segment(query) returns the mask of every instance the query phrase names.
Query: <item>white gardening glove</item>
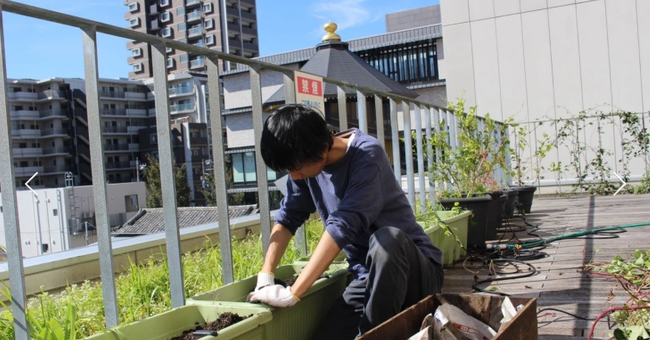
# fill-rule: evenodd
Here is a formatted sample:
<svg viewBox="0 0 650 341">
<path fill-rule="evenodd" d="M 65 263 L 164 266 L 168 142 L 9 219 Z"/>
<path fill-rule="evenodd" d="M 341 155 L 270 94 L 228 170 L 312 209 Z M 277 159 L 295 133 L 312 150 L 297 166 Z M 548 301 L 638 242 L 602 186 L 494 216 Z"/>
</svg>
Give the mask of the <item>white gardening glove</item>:
<svg viewBox="0 0 650 341">
<path fill-rule="evenodd" d="M 256 302 L 261 302 L 274 307 L 282 308 L 287 307 L 291 307 L 301 300 L 291 292 L 290 287 L 286 287 L 286 288 L 281 285 L 270 285 L 262 288 L 252 293 L 249 297 L 249 301 Z"/>
<path fill-rule="evenodd" d="M 264 272 L 260 272 L 257 277 L 257 283 L 255 287 L 254 291 L 257 291 L 262 288 L 267 286 L 274 285 L 275 283 L 275 278 L 273 273 Z"/>
</svg>

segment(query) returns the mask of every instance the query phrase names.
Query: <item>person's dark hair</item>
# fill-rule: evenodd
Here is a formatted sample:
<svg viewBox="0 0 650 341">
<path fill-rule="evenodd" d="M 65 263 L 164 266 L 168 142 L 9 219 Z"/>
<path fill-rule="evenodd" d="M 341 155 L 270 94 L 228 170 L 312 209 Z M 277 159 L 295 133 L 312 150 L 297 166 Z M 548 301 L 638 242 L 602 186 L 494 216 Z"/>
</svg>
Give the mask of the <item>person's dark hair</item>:
<svg viewBox="0 0 650 341">
<path fill-rule="evenodd" d="M 296 170 L 303 165 L 323 161 L 323 152 L 332 148 L 333 138 L 322 115 L 313 109 L 299 104 L 288 104 L 278 108 L 266 119 L 261 136 L 261 151 L 262 157 L 267 166 L 276 171 Z"/>
</svg>

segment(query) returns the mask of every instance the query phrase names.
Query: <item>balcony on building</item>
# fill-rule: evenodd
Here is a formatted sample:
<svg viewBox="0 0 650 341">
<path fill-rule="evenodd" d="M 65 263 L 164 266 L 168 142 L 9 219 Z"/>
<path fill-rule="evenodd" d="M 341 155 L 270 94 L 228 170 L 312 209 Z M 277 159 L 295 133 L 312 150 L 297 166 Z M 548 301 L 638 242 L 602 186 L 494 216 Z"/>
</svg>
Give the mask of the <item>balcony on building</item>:
<svg viewBox="0 0 650 341">
<path fill-rule="evenodd" d="M 106 169 L 109 170 L 134 169 L 132 168 L 136 167 L 129 161 L 117 161 L 113 162 L 107 162 L 106 165 Z"/>
<path fill-rule="evenodd" d="M 66 114 L 63 110 L 59 109 L 45 109 L 47 110 L 43 110 L 39 111 L 39 118 L 56 117 L 67 118 Z"/>
<path fill-rule="evenodd" d="M 203 57 L 198 57 L 198 58 L 191 60 L 190 61 L 190 69 L 195 69 L 204 68 L 205 66 L 205 58 Z"/>
<path fill-rule="evenodd" d="M 42 152 L 43 156 L 50 156 L 58 154 L 67 155 L 70 153 L 70 148 L 66 146 L 55 146 L 53 147 L 44 147 L 42 148 Z"/>
<path fill-rule="evenodd" d="M 31 166 L 23 167 L 17 166 L 15 167 L 14 168 L 14 175 L 17 177 L 30 177 L 36 173 L 36 172 L 40 172 L 41 173 L 44 171 L 43 166 Z"/>
<path fill-rule="evenodd" d="M 41 130 L 39 129 L 13 129 L 12 128 L 11 133 L 12 138 L 36 138 L 41 136 Z"/>
<path fill-rule="evenodd" d="M 37 100 L 38 98 L 38 94 L 34 92 L 24 91 L 20 91 L 16 92 L 8 92 L 9 96 L 8 96 L 10 100 L 23 101 L 28 101 Z"/>
<path fill-rule="evenodd" d="M 187 32 L 188 35 L 187 36 L 188 38 L 199 37 L 203 35 L 204 30 L 202 25 L 198 25 L 194 27 L 189 29 Z"/>
<path fill-rule="evenodd" d="M 72 167 L 68 166 L 70 165 L 65 165 L 61 164 L 63 165 L 56 165 L 44 166 L 43 169 L 43 174 L 53 175 L 53 174 L 69 172 L 72 171 Z"/>
<path fill-rule="evenodd" d="M 196 6 L 201 5 L 202 1 L 203 0 L 186 0 L 185 3 L 185 7 L 188 8 Z"/>
<path fill-rule="evenodd" d="M 173 114 L 180 114 L 194 111 L 195 107 L 195 106 L 193 102 L 191 103 L 186 103 L 170 105 L 170 113 Z"/>
<path fill-rule="evenodd" d="M 121 152 L 128 151 L 130 146 L 126 143 L 118 143 L 116 144 L 104 144 L 104 152 Z"/>
<path fill-rule="evenodd" d="M 9 114 L 11 119 L 18 119 L 22 120 L 33 119 L 37 119 L 41 116 L 39 116 L 39 111 L 35 110 L 10 110 Z"/>
<path fill-rule="evenodd" d="M 14 148 L 16 147 L 12 148 L 13 157 L 15 158 L 24 157 L 32 157 L 41 156 L 43 153 L 43 149 L 39 147 L 40 148 Z"/>
<path fill-rule="evenodd" d="M 128 127 L 126 126 L 105 126 L 102 128 L 102 132 L 105 134 L 124 134 L 128 133 Z"/>
<path fill-rule="evenodd" d="M 123 116 L 127 115 L 127 111 L 126 109 L 118 108 L 103 108 L 105 109 L 101 109 L 101 115 L 104 116 Z"/>
<path fill-rule="evenodd" d="M 192 23 L 202 19 L 202 12 L 199 10 L 195 10 L 195 11 L 188 13 L 187 12 L 186 20 L 187 24 Z"/>
<path fill-rule="evenodd" d="M 160 22 L 158 18 L 153 18 L 155 19 L 150 20 L 149 25 L 149 30 L 152 31 L 156 31 L 160 29 L 161 27 Z"/>
<path fill-rule="evenodd" d="M 126 111 L 126 115 L 129 116 L 147 117 L 147 109 L 136 109 L 128 108 L 124 111 Z M 151 109 L 148 111 L 152 112 L 152 115 L 155 115 L 155 109 Z"/>
<path fill-rule="evenodd" d="M 151 5 L 150 4 L 149 11 L 148 15 L 155 15 L 159 14 L 159 11 L 157 2 L 156 2 Z"/>
<path fill-rule="evenodd" d="M 194 93 L 194 88 L 191 86 L 179 86 L 177 87 L 172 87 L 168 90 L 168 94 L 170 98 L 182 97 L 183 96 L 193 95 Z"/>
<path fill-rule="evenodd" d="M 53 128 L 41 129 L 41 137 L 50 137 L 59 135 L 68 136 L 69 134 L 69 129 L 66 127 L 55 127 Z"/>
<path fill-rule="evenodd" d="M 105 98 L 119 98 L 124 99 L 125 97 L 125 93 L 124 91 L 120 89 L 108 90 L 102 89 L 100 92 L 100 97 Z"/>
</svg>

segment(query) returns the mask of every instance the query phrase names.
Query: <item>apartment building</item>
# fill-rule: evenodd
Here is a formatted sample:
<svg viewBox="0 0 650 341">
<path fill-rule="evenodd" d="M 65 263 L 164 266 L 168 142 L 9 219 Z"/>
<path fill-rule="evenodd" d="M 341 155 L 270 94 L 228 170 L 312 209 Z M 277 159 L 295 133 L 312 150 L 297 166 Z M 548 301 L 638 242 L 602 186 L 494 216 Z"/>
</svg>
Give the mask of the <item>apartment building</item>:
<svg viewBox="0 0 650 341">
<path fill-rule="evenodd" d="M 61 78 L 52 78 L 39 81 L 33 80 L 8 80 L 8 104 L 11 123 L 12 150 L 14 159 L 15 183 L 18 188 L 25 188 L 23 184 L 38 171 L 38 176 L 34 178 L 30 184 L 35 188 L 63 186 L 65 172 L 72 170 L 74 161 L 72 156 L 73 144 L 71 126 L 72 115 L 71 104 L 71 87 Z"/>
<path fill-rule="evenodd" d="M 251 58 L 259 56 L 256 5 L 255 0 L 126 0 L 125 4 L 128 8 L 125 18 L 130 28 L 134 30 L 163 37 L 244 57 Z M 127 48 L 132 52 L 127 62 L 134 68 L 129 74 L 130 79 L 144 79 L 153 77 L 151 51 L 151 47 L 142 42 L 132 41 L 127 43 Z M 170 73 L 178 73 L 186 71 L 204 72 L 206 67 L 204 58 L 171 48 L 167 48 L 167 68 Z M 221 70 L 226 70 L 235 67 L 226 61 Z"/>
</svg>

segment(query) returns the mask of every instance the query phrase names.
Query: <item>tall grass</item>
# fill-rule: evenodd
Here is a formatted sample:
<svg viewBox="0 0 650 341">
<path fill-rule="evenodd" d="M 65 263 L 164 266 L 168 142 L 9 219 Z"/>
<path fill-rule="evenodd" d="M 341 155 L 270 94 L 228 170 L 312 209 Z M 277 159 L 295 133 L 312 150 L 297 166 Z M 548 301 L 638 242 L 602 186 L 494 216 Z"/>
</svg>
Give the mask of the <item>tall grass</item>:
<svg viewBox="0 0 650 341">
<path fill-rule="evenodd" d="M 69 340 L 83 338 L 105 330 L 104 307 L 101 282 L 88 280 L 81 283 L 68 285 L 61 293 L 51 294 L 45 292 L 28 300 L 27 315 L 31 339 L 52 340 Z M 139 320 L 171 309 L 171 295 L 166 258 L 157 261 L 153 256 L 147 260 L 146 265 L 138 265 L 131 261 L 128 271 L 116 278 L 116 285 L 119 321 L 123 324 Z M 198 251 L 184 254 L 182 258 L 185 292 L 186 298 L 223 286 L 220 246 L 213 244 L 207 237 L 205 247 Z M 243 240 L 232 242 L 232 254 L 235 281 L 254 275 L 261 269 L 263 262 L 261 236 L 252 236 Z M 0 339 L 14 339 L 13 318 L 10 308 L 0 301 L 5 308 L 0 314 Z M 323 231 L 322 222 L 318 220 L 310 220 L 305 225 L 309 254 L 314 250 Z M 279 264 L 290 264 L 301 256 L 292 242 Z M 6 297 L 11 297 L 7 286 L 0 289 Z"/>
</svg>

